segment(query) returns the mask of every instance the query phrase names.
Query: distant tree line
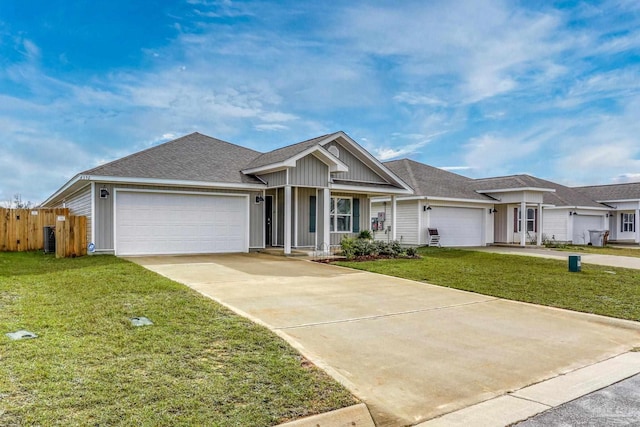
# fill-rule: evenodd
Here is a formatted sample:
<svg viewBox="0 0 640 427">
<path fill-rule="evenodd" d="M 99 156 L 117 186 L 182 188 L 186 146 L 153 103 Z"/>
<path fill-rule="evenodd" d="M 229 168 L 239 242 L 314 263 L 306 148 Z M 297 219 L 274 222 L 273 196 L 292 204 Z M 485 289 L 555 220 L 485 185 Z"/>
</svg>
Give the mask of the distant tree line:
<svg viewBox="0 0 640 427">
<path fill-rule="evenodd" d="M 17 193 L 13 195 L 13 199 L 8 201 L 0 202 L 0 207 L 4 207 L 10 209 L 30 209 L 35 205 L 30 201 L 23 201 L 21 194 Z"/>
</svg>

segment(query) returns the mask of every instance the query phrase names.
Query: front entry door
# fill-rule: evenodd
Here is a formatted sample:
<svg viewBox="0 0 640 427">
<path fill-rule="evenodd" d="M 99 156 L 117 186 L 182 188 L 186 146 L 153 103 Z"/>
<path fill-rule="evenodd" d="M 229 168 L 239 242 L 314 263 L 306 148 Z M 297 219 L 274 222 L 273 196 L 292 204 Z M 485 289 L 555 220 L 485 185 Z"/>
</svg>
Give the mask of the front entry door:
<svg viewBox="0 0 640 427">
<path fill-rule="evenodd" d="M 273 202 L 273 197 L 267 195 L 265 199 L 265 245 L 268 247 L 273 245 L 273 228 L 272 224 L 273 214 L 272 206 Z"/>
</svg>

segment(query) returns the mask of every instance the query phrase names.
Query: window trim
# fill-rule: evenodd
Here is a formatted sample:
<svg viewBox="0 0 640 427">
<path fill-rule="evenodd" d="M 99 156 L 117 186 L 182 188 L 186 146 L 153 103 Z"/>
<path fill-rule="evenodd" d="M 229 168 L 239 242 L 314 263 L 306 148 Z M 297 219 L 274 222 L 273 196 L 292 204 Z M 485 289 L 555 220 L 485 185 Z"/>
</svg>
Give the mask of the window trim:
<svg viewBox="0 0 640 427">
<path fill-rule="evenodd" d="M 525 231 L 528 233 L 537 233 L 537 208 L 531 207 L 526 207 L 526 214 L 527 218 L 525 220 L 527 230 Z M 518 212 L 517 225 L 517 231 L 518 233 L 522 232 L 522 213 L 520 208 L 516 208 Z M 528 212 L 533 211 L 533 218 L 529 218 Z M 531 230 L 527 229 L 530 222 L 532 225 Z"/>
<path fill-rule="evenodd" d="M 631 233 L 635 232 L 635 213 L 623 213 L 625 212 L 621 213 L 621 232 L 626 233 Z"/>
<path fill-rule="evenodd" d="M 330 207 L 330 233 L 337 233 L 346 234 L 353 233 L 353 197 L 335 196 L 331 196 Z M 340 214 L 337 212 L 338 200 L 349 200 L 349 214 Z M 338 217 L 345 217 L 345 216 L 349 218 L 349 230 L 342 231 L 338 231 Z M 334 207 L 334 212 L 331 212 L 331 203 Z"/>
</svg>

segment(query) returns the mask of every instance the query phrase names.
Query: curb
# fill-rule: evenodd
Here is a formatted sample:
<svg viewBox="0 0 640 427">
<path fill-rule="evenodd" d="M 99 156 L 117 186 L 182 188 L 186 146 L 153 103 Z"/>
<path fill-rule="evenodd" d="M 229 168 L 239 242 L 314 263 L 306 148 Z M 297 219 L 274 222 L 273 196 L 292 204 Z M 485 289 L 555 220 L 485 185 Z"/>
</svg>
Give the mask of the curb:
<svg viewBox="0 0 640 427">
<path fill-rule="evenodd" d="M 277 427 L 376 427 L 367 408 L 363 402 L 355 405 L 325 413 L 315 415 L 278 425 Z"/>
</svg>

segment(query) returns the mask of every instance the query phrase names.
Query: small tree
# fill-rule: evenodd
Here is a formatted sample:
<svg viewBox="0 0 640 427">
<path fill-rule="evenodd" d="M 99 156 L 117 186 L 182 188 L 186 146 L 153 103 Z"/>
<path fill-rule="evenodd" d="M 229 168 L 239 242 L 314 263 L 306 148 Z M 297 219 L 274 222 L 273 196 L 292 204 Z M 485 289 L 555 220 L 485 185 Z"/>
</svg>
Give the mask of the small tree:
<svg viewBox="0 0 640 427">
<path fill-rule="evenodd" d="M 20 193 L 16 193 L 15 195 L 14 193 L 13 199 L 9 201 L 4 203 L 5 207 L 11 209 L 29 209 L 33 207 L 33 203 L 30 201 L 23 202 L 22 198 Z"/>
</svg>

